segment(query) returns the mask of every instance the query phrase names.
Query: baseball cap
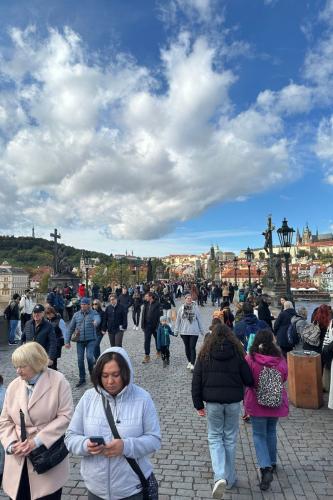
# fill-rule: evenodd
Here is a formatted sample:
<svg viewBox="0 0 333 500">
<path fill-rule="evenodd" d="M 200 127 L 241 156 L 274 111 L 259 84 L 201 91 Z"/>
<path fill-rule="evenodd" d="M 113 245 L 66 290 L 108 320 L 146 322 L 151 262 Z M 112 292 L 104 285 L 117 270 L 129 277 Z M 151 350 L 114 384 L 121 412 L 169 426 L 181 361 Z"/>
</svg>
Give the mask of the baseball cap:
<svg viewBox="0 0 333 500">
<path fill-rule="evenodd" d="M 43 305 L 41 304 L 36 304 L 33 309 L 33 313 L 39 313 L 45 311 L 45 309 Z"/>
<path fill-rule="evenodd" d="M 81 304 L 90 305 L 91 301 L 90 302 L 90 298 L 86 297 L 83 297 L 81 300 Z"/>
</svg>

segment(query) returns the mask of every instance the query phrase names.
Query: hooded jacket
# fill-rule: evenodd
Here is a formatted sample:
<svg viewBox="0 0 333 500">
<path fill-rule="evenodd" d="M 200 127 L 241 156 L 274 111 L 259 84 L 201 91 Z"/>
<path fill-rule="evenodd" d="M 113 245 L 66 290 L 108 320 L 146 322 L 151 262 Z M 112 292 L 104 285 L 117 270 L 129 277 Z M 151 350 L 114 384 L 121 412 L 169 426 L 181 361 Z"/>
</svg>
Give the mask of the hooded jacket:
<svg viewBox="0 0 333 500">
<path fill-rule="evenodd" d="M 244 358 L 237 350 L 236 346 L 229 341 L 225 341 L 223 345 L 223 350 L 214 350 L 210 355 L 209 359 L 203 360 L 199 357 L 196 362 L 192 381 L 192 396 L 194 407 L 198 410 L 204 408 L 204 401 L 225 404 L 240 402 L 244 396 L 244 385 L 249 386 L 253 385 L 253 378 L 248 365 Z"/>
<path fill-rule="evenodd" d="M 254 380 L 254 386 L 246 389 L 244 401 L 245 411 L 247 415 L 258 417 L 283 417 L 288 415 L 289 411 L 288 398 L 286 388 L 283 386 L 282 399 L 282 403 L 280 407 L 276 408 L 265 407 L 260 405 L 257 400 L 256 391 L 258 384 L 260 372 L 264 367 L 275 368 L 281 373 L 283 383 L 286 382 L 288 375 L 288 370 L 287 363 L 284 357 L 266 355 L 255 353 L 253 356 L 249 355 L 246 356 L 246 360 L 252 373 Z"/>
<path fill-rule="evenodd" d="M 278 345 L 286 350 L 288 349 L 291 350 L 292 348 L 289 343 L 287 334 L 288 328 L 291 323 L 292 317 L 296 315 L 296 311 L 292 308 L 291 309 L 287 309 L 281 312 L 275 322 L 274 327 L 274 332 L 276 336 L 277 342 Z"/>
<path fill-rule="evenodd" d="M 89 454 L 87 450 L 87 442 L 90 436 L 102 436 L 106 443 L 110 442 L 113 438 L 104 410 L 101 396 L 94 388 L 85 392 L 77 406 L 67 431 L 65 441 L 67 447 L 72 454 L 82 456 L 81 467 L 81 474 L 88 490 L 95 495 L 105 500 L 119 500 L 139 493 L 142 489 L 140 481 L 127 462 L 125 456 L 136 459 L 146 478 L 152 474 L 152 466 L 147 456 L 160 448 L 161 437 L 158 416 L 153 402 L 148 392 L 133 383 L 133 369 L 128 354 L 122 347 L 112 347 L 104 351 L 102 355 L 109 352 L 119 353 L 125 360 L 129 367 L 131 375 L 129 384 L 117 395 L 113 397 L 103 389 L 99 388 L 107 398 L 114 416 L 119 434 L 122 438 L 124 447 L 122 456 L 108 458 L 101 455 L 94 456 Z"/>
<path fill-rule="evenodd" d="M 234 333 L 243 344 L 245 349 L 247 348 L 247 342 L 249 337 L 251 333 L 255 333 L 262 329 L 269 328 L 266 322 L 257 318 L 254 314 L 246 314 L 241 321 L 236 322 L 234 328 Z"/>
</svg>

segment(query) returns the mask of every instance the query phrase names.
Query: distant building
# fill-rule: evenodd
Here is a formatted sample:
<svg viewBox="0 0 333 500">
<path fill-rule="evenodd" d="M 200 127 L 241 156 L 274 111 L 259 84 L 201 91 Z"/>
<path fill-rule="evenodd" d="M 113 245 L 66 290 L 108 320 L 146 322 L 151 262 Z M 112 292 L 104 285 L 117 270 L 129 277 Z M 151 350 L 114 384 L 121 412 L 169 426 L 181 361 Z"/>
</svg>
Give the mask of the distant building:
<svg viewBox="0 0 333 500">
<path fill-rule="evenodd" d="M 22 295 L 27 288 L 29 288 L 29 274 L 22 269 L 21 268 L 13 267 L 5 261 L 0 266 L 0 302 L 8 302 L 15 292 Z"/>
<path fill-rule="evenodd" d="M 89 270 L 93 269 L 100 264 L 100 260 L 101 259 L 97 258 L 84 257 L 84 256 L 83 252 L 80 259 L 80 263 L 79 267 L 82 273 L 86 273 L 86 269 L 88 268 Z"/>
<path fill-rule="evenodd" d="M 315 234 L 312 233 L 307 223 L 305 228 L 303 228 L 302 237 L 299 230 L 300 229 L 297 229 L 296 234 L 296 245 L 299 246 L 308 245 L 312 243 L 322 243 L 325 245 L 326 242 L 329 242 L 333 244 L 333 233 L 327 233 L 319 234 L 317 229 Z"/>
</svg>

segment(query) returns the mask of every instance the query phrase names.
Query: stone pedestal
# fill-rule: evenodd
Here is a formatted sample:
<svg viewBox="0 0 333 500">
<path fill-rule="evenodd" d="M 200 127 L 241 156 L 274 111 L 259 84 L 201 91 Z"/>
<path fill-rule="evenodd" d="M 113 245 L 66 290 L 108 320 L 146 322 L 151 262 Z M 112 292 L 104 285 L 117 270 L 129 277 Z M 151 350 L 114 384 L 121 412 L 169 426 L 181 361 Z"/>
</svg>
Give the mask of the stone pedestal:
<svg viewBox="0 0 333 500">
<path fill-rule="evenodd" d="M 287 357 L 288 365 L 288 392 L 290 402 L 296 407 L 308 409 L 319 409 L 323 404 L 323 390 L 322 383 L 321 360 L 320 354 L 313 352 L 307 355 L 302 351 L 293 351 L 288 353 Z"/>
<path fill-rule="evenodd" d="M 282 296 L 286 295 L 286 284 L 284 283 L 273 283 L 268 285 L 268 286 L 264 288 L 264 293 L 270 297 L 272 306 L 280 308 L 281 304 L 280 305 L 279 300 Z"/>
<path fill-rule="evenodd" d="M 76 292 L 81 281 L 74 273 L 68 272 L 67 273 L 63 273 L 51 276 L 49 280 L 48 285 L 49 289 L 53 289 L 54 287 L 58 287 L 62 288 L 67 284 L 68 286 L 72 286 L 75 292 Z"/>
</svg>

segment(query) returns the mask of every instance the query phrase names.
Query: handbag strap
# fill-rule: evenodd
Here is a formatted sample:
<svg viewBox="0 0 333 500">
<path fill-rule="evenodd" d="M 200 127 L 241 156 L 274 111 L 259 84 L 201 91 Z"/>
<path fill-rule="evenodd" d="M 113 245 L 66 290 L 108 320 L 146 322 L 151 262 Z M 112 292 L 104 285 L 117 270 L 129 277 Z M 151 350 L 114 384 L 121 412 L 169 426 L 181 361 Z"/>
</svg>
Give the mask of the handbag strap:
<svg viewBox="0 0 333 500">
<path fill-rule="evenodd" d="M 114 438 L 121 439 L 121 438 L 117 429 L 111 409 L 109 402 L 103 394 L 101 394 L 105 413 L 107 419 Z M 145 477 L 139 465 L 135 459 L 125 456 L 125 458 L 132 469 L 138 476 L 140 480 L 142 486 L 145 491 L 148 487 L 149 481 Z"/>
</svg>

